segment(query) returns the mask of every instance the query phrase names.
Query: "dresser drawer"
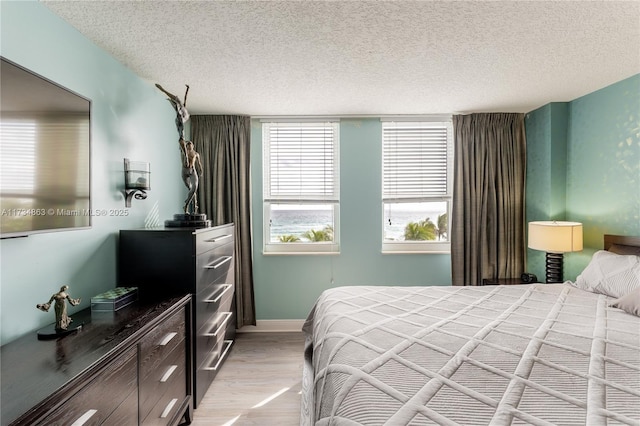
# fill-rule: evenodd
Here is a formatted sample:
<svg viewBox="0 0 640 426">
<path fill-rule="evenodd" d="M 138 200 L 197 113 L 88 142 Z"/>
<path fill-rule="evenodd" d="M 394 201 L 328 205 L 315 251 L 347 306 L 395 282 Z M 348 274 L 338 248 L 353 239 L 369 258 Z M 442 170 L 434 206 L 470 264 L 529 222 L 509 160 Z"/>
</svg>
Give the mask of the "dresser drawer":
<svg viewBox="0 0 640 426">
<path fill-rule="evenodd" d="M 201 365 L 211 364 L 214 358 L 220 355 L 223 350 L 223 343 L 229 324 L 234 320 L 232 312 L 219 312 L 213 321 L 205 325 L 197 332 L 196 341 L 196 358 L 200 360 Z"/>
<path fill-rule="evenodd" d="M 220 280 L 221 282 L 212 284 L 208 287 L 196 295 L 196 314 L 195 329 L 199 330 L 206 325 L 210 327 L 219 311 L 230 311 L 234 292 L 234 285 Z"/>
<path fill-rule="evenodd" d="M 222 340 L 219 350 L 217 350 L 211 354 L 203 364 L 199 366 L 196 372 L 197 381 L 196 384 L 196 393 L 204 394 L 215 377 L 216 376 L 224 361 L 228 355 L 234 341 L 228 340 Z"/>
<path fill-rule="evenodd" d="M 173 352 L 166 357 L 160 365 L 149 374 L 145 380 L 141 381 L 139 394 L 140 396 L 140 418 L 145 420 L 142 424 L 166 424 L 183 402 L 187 394 L 186 358 L 185 345 L 175 348 Z M 175 398 L 176 402 L 167 408 Z"/>
<path fill-rule="evenodd" d="M 108 366 L 102 370 L 98 376 L 69 399 L 61 406 L 41 420 L 37 425 L 102 425 L 133 424 L 138 417 L 137 392 L 137 361 L 135 348 L 131 348 L 123 355 L 115 360 Z M 125 423 L 118 423 L 123 419 L 127 419 Z"/>
<path fill-rule="evenodd" d="M 175 383 L 173 385 L 177 393 L 167 395 L 155 405 L 149 414 L 140 424 L 146 426 L 166 426 L 177 413 L 185 399 L 186 395 L 181 396 L 177 394 L 181 393 L 179 384 Z"/>
<path fill-rule="evenodd" d="M 222 245 L 234 242 L 234 230 L 233 226 L 223 226 L 203 232 L 196 233 L 196 254 L 200 254 Z"/>
<path fill-rule="evenodd" d="M 234 264 L 233 253 L 234 247 L 233 243 L 229 243 L 210 250 L 197 256 L 196 261 L 196 292 L 200 291 L 206 286 L 216 281 L 221 278 L 233 280 L 233 272 Z"/>
<path fill-rule="evenodd" d="M 139 342 L 139 350 L 140 364 L 139 368 L 141 381 L 146 380 L 148 376 L 156 371 L 165 360 L 165 358 L 177 348 L 184 350 L 185 344 L 185 335 L 186 331 L 185 312 L 181 310 L 154 329 Z"/>
</svg>

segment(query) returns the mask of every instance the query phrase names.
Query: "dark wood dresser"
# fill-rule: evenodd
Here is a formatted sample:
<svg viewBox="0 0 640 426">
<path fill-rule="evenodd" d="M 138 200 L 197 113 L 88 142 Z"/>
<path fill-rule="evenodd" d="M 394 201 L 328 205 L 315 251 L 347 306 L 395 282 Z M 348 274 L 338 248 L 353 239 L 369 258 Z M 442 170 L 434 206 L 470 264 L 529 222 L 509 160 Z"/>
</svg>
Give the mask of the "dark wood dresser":
<svg viewBox="0 0 640 426">
<path fill-rule="evenodd" d="M 78 332 L 56 340 L 37 340 L 35 331 L 1 347 L 1 425 L 175 425 L 183 421 L 190 424 L 192 407 L 191 400 L 191 297 L 186 295 L 152 303 L 139 302 L 112 313 L 92 314 L 90 308 L 71 315 L 75 324 L 86 323 Z"/>
<path fill-rule="evenodd" d="M 199 404 L 221 366 L 233 343 L 235 336 L 234 224 L 229 224 L 215 227 L 198 229 L 182 228 L 166 228 L 120 231 L 118 281 L 120 285 L 138 287 L 142 300 L 189 292 L 193 298 L 194 408 Z"/>
</svg>

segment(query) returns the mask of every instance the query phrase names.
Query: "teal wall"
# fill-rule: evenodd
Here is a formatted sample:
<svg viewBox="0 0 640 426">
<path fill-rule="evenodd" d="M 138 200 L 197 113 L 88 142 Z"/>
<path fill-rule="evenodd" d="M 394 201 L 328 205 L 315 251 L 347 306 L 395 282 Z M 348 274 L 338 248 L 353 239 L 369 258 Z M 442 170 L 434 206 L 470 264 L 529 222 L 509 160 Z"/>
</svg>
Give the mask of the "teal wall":
<svg viewBox="0 0 640 426">
<path fill-rule="evenodd" d="M 150 83 L 142 80 L 36 1 L 18 2 L 1 1 L 0 5 L 1 55 L 92 100 L 92 139 L 91 184 L 93 209 L 124 210 L 123 185 L 123 158 L 151 162 L 151 190 L 146 201 L 134 200 L 127 216 L 94 217 L 92 229 L 33 235 L 25 238 L 0 240 L 0 325 L 0 336 L 2 344 L 54 321 L 54 312 L 44 313 L 35 308 L 35 304 L 44 302 L 64 284 L 70 285 L 71 296 L 83 298 L 80 306 L 71 309 L 71 313 L 89 306 L 90 297 L 116 286 L 116 257 L 117 233 L 119 229 L 144 227 L 145 218 L 157 217 L 161 221 L 179 212 L 185 195 L 180 176 L 180 160 L 174 122 L 175 113 L 166 98 Z"/>
<path fill-rule="evenodd" d="M 261 320 L 270 319 L 305 319 L 314 302 L 324 289 L 344 285 L 451 285 L 450 256 L 446 254 L 382 254 L 381 161 L 382 156 L 381 139 L 381 123 L 378 118 L 344 119 L 340 122 L 340 217 L 341 249 L 338 255 L 266 255 L 262 253 L 263 239 L 262 182 L 262 137 L 260 120 L 252 120 L 252 139 L 251 168 L 252 178 L 254 278 L 257 318 Z"/>
<path fill-rule="evenodd" d="M 603 234 L 640 235 L 640 74 L 567 103 L 554 103 L 546 105 L 528 114 L 526 121 L 527 143 L 527 221 L 542 220 L 569 220 L 583 223 L 585 249 L 581 252 L 565 254 L 565 279 L 574 280 L 586 265 L 594 252 L 603 247 Z M 544 277 L 544 253 L 528 249 L 528 269 L 540 277 Z"/>
</svg>

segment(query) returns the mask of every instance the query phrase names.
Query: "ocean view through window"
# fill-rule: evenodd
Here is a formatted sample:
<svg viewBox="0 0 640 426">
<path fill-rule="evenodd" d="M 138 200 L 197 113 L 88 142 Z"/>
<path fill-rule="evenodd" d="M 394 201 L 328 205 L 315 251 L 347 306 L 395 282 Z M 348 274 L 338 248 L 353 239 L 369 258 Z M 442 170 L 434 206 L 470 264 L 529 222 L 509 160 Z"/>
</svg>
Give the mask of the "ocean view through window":
<svg viewBox="0 0 640 426">
<path fill-rule="evenodd" d="M 319 206 L 272 206 L 270 221 L 270 242 L 274 243 L 286 241 L 311 242 L 308 236 L 310 230 L 318 231 L 333 227 L 333 211 Z M 385 217 L 384 236 L 385 240 L 392 241 L 406 241 L 405 233 L 407 224 L 420 222 L 429 219 L 437 225 L 437 218 L 448 211 L 446 203 L 431 203 L 434 205 L 416 208 L 417 204 L 407 205 L 385 205 L 384 219 Z M 438 240 L 446 239 L 446 230 L 438 228 L 439 233 Z"/>
<path fill-rule="evenodd" d="M 448 210 L 447 202 L 434 202 L 432 203 L 397 203 L 393 204 L 387 203 L 384 204 L 384 240 L 400 242 L 403 241 L 420 241 L 415 234 L 410 232 L 412 229 L 410 224 L 432 223 L 433 227 L 428 227 L 428 236 L 430 240 L 439 241 L 447 241 L 447 223 L 437 219 L 441 218 L 448 219 L 446 215 Z"/>
<path fill-rule="evenodd" d="M 274 243 L 283 242 L 320 242 L 317 240 L 314 241 L 313 236 L 319 237 L 319 232 L 332 231 L 334 227 L 334 214 L 333 209 L 320 205 L 304 206 L 296 205 L 292 206 L 284 205 L 272 205 L 270 221 L 270 242 Z"/>
</svg>

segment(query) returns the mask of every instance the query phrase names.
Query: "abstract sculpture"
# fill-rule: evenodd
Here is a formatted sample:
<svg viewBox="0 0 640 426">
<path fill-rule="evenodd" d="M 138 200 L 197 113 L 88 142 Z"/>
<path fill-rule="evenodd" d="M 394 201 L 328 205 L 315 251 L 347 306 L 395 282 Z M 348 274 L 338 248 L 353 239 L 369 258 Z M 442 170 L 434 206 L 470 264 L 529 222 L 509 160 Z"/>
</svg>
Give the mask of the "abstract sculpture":
<svg viewBox="0 0 640 426">
<path fill-rule="evenodd" d="M 178 214 L 174 215 L 174 220 L 165 221 L 165 226 L 172 227 L 206 227 L 211 226 L 211 221 L 207 220 L 205 214 L 200 214 L 197 198 L 197 192 L 199 184 L 199 173 L 203 174 L 203 168 L 200 155 L 194 148 L 193 142 L 185 139 L 185 134 L 184 130 L 185 124 L 189 119 L 190 115 L 186 107 L 187 96 L 189 91 L 189 85 L 185 85 L 186 89 L 183 102 L 178 96 L 172 94 L 163 88 L 160 84 L 156 84 L 156 87 L 168 96 L 169 101 L 176 112 L 176 117 L 175 121 L 179 138 L 179 144 L 181 153 L 182 175 L 183 182 L 188 190 L 188 194 L 183 207 L 184 214 Z"/>
</svg>

